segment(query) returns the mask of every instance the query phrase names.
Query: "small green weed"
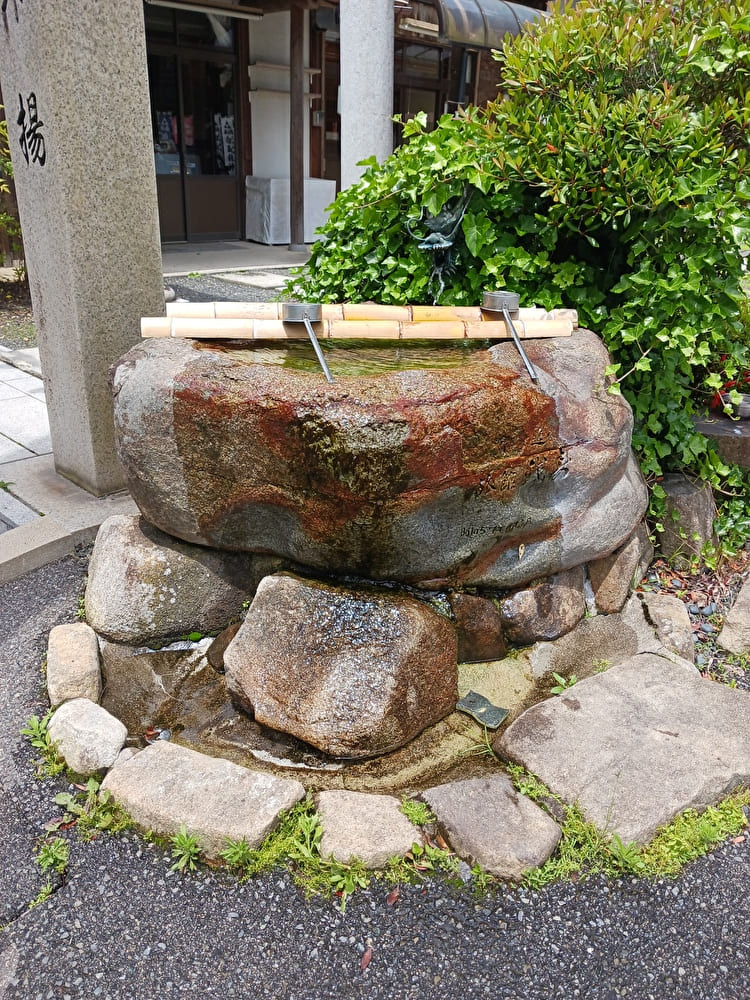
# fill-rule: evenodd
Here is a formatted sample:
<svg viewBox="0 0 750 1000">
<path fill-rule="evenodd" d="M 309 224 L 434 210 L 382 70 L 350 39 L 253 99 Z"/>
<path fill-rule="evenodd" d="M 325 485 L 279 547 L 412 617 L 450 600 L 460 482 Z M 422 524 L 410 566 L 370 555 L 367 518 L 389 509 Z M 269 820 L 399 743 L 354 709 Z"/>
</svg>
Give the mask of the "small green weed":
<svg viewBox="0 0 750 1000">
<path fill-rule="evenodd" d="M 559 695 L 563 693 L 575 684 L 578 680 L 577 674 L 572 674 L 567 678 L 557 673 L 553 672 L 552 676 L 556 683 L 550 690 L 551 694 L 555 695 Z"/>
<path fill-rule="evenodd" d="M 30 910 L 50 898 L 53 892 L 53 887 L 51 881 L 48 880 L 36 897 L 29 902 L 27 908 Z"/>
<path fill-rule="evenodd" d="M 50 738 L 48 731 L 48 724 L 53 710 L 49 710 L 42 718 L 33 714 L 19 732 L 28 739 L 32 747 L 40 751 L 42 756 L 35 761 L 37 777 L 53 777 L 64 771 L 66 766 Z"/>
<path fill-rule="evenodd" d="M 179 829 L 178 833 L 168 838 L 172 848 L 171 853 L 175 861 L 170 870 L 182 872 L 195 870 L 202 853 L 199 839 L 193 834 L 188 833 L 183 823 Z"/>
<path fill-rule="evenodd" d="M 496 757 L 492 744 L 488 728 L 484 725 L 481 740 L 468 748 L 463 754 L 468 757 L 488 757 L 492 759 Z"/>
<path fill-rule="evenodd" d="M 400 810 L 411 823 L 416 826 L 425 826 L 435 822 L 435 816 L 425 803 L 414 799 L 408 799 L 402 796 Z"/>
<path fill-rule="evenodd" d="M 76 618 L 81 621 L 85 621 L 86 617 L 85 602 L 85 595 L 81 595 L 78 600 L 77 605 L 76 614 Z"/>
<path fill-rule="evenodd" d="M 92 839 L 99 832 L 119 833 L 131 825 L 131 820 L 127 814 L 112 798 L 108 790 L 100 791 L 100 781 L 92 777 L 83 785 L 75 785 L 76 793 L 62 792 L 55 796 L 55 802 L 64 808 L 65 812 L 59 821 L 54 821 L 60 826 L 75 824 L 82 839 L 87 840 Z"/>
<path fill-rule="evenodd" d="M 601 658 L 603 659 L 597 659 L 593 661 L 593 668 L 595 673 L 601 673 L 606 671 L 612 664 L 612 660 Z"/>
<path fill-rule="evenodd" d="M 581 810 L 575 807 L 568 807 L 562 827 L 562 834 L 556 853 L 543 865 L 525 873 L 523 881 L 526 886 L 537 889 L 550 883 L 573 878 L 585 878 L 597 874 L 604 874 L 615 878 L 627 873 L 642 874 L 642 868 L 639 849 L 634 845 L 623 845 L 619 839 L 611 838 L 586 820 Z"/>
<path fill-rule="evenodd" d="M 220 857 L 227 867 L 241 877 L 244 877 L 253 867 L 257 851 L 250 846 L 244 838 L 237 840 L 229 839 L 227 842 L 227 847 L 221 852 Z"/>
<path fill-rule="evenodd" d="M 0 480 L 0 490 L 10 492 L 10 487 L 14 484 L 11 482 Z"/>
<path fill-rule="evenodd" d="M 521 765 L 508 764 L 507 767 L 513 783 L 518 792 L 536 802 L 542 801 L 553 796 L 547 787 L 534 775 L 528 772 Z"/>
<path fill-rule="evenodd" d="M 431 874 L 444 873 L 453 884 L 458 878 L 459 858 L 443 842 L 439 836 L 437 844 L 428 839 L 424 844 L 414 843 L 410 851 L 403 857 L 397 856 L 390 858 L 387 867 L 378 875 L 391 883 L 413 883 Z"/>
<path fill-rule="evenodd" d="M 686 863 L 706 853 L 729 836 L 738 834 L 748 823 L 742 808 L 750 805 L 750 789 L 745 789 L 699 814 L 692 810 L 687 810 L 661 829 L 650 843 L 642 847 L 634 843 L 624 843 L 617 834 L 609 835 L 586 820 L 579 806 L 566 807 L 560 842 L 554 855 L 543 865 L 525 873 L 523 883 L 531 888 L 538 889 L 550 883 L 600 874 L 610 877 L 633 875 L 651 879 L 676 876 Z M 517 767 L 511 767 L 514 783 L 519 791 L 537 800 L 550 794 L 543 784 Z"/>
<path fill-rule="evenodd" d="M 46 839 L 40 843 L 36 856 L 36 862 L 42 872 L 54 871 L 58 874 L 63 875 L 67 867 L 70 853 L 70 845 L 63 837 L 56 837 L 52 840 Z"/>
<path fill-rule="evenodd" d="M 40 717 L 35 715 L 31 716 L 27 721 L 25 725 L 20 731 L 21 735 L 26 736 L 32 747 L 41 751 L 46 751 L 49 745 L 49 736 L 47 730 L 48 723 L 51 716 L 51 712 L 47 712 L 44 716 Z"/>
<path fill-rule="evenodd" d="M 734 794 L 715 806 L 709 807 L 701 813 L 691 810 L 687 810 L 658 832 L 656 836 L 643 850 L 642 855 L 646 874 L 653 876 L 674 876 L 688 862 L 708 852 L 728 837 L 739 834 L 748 823 L 742 807 L 750 806 L 750 789 L 744 789 Z"/>
</svg>

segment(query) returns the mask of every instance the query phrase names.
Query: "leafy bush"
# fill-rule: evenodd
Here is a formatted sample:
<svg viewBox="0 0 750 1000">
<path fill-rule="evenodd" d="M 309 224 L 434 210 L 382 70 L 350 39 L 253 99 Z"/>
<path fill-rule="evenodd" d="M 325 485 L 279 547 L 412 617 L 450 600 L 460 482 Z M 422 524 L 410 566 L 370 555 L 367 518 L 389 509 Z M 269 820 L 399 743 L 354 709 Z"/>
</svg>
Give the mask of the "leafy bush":
<svg viewBox="0 0 750 1000">
<path fill-rule="evenodd" d="M 4 108 L 0 104 L 0 267 L 5 263 L 1 245 L 3 243 L 8 247 L 14 259 L 23 259 L 23 246 L 20 222 L 17 215 L 11 194 L 11 182 L 13 175 L 8 139 L 7 121 L 3 117 Z M 25 267 L 19 267 L 17 276 L 18 280 L 25 280 Z"/>
<path fill-rule="evenodd" d="M 577 308 L 581 323 L 599 332 L 614 357 L 610 373 L 633 407 L 635 422 L 633 442 L 648 480 L 675 469 L 692 472 L 729 495 L 740 534 L 748 530 L 748 482 L 739 469 L 727 466 L 694 429 L 692 418 L 720 388 L 748 366 L 748 338 L 740 309 L 746 309 L 740 251 L 749 241 L 748 125 L 750 118 L 750 0 L 736 0 L 723 7 L 696 0 L 586 0 L 507 43 L 501 56 L 503 94 L 488 108 L 441 120 L 435 132 L 427 132 L 423 115 L 404 125 L 405 142 L 383 166 L 371 161 L 360 183 L 340 194 L 296 289 L 313 301 L 422 302 L 430 299 L 433 257 L 416 245 L 423 212 L 435 213 L 471 193 L 440 302 L 477 305 L 483 289 L 507 287 L 519 292 L 525 304 Z"/>
</svg>

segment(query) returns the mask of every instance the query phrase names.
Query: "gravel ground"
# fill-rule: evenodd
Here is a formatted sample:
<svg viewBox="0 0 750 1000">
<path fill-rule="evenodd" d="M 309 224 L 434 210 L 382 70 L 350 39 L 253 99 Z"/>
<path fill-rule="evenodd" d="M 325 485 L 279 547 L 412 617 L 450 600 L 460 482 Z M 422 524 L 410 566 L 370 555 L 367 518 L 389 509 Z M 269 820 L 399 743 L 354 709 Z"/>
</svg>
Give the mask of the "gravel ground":
<svg viewBox="0 0 750 1000">
<path fill-rule="evenodd" d="M 305 900 L 286 873 L 277 872 L 240 885 L 214 870 L 187 877 L 174 874 L 166 853 L 131 833 L 84 843 L 68 831 L 72 849 L 68 872 L 48 901 L 28 910 L 44 881 L 32 862 L 33 847 L 46 821 L 58 814 L 52 797 L 63 785 L 33 779 L 33 754 L 17 732 L 30 713 L 44 709 L 40 668 L 50 626 L 74 619 L 87 567 L 83 552 L 1 587 L 0 686 L 0 924 L 0 999 L 99 998 L 106 1000 L 169 1000 L 180 996 L 313 1000 L 331 997 L 446 1000 L 487 997 L 532 1000 L 554 998 L 745 1000 L 750 994 L 750 946 L 746 932 L 750 911 L 750 838 L 727 844 L 690 866 L 675 881 L 603 880 L 558 885 L 539 892 L 505 888 L 478 899 L 433 877 L 420 886 L 402 887 L 395 905 L 387 902 L 388 887 L 378 883 L 352 897 L 345 913 L 322 899 Z M 370 947 L 373 958 L 363 971 L 363 956 Z"/>
</svg>

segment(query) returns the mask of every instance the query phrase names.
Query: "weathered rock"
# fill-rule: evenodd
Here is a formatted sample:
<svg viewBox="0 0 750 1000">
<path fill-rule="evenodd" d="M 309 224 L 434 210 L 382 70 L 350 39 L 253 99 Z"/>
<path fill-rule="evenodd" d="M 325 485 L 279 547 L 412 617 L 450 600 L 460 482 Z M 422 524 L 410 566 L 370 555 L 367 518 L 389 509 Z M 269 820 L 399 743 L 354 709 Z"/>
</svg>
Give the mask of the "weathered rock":
<svg viewBox="0 0 750 1000">
<path fill-rule="evenodd" d="M 553 640 L 571 631 L 584 616 L 586 608 L 584 588 L 585 577 L 584 568 L 580 566 L 539 581 L 499 600 L 504 632 L 508 640 L 518 645 L 528 645 L 541 640 Z"/>
<path fill-rule="evenodd" d="M 234 622 L 221 632 L 213 641 L 209 647 L 206 654 L 208 661 L 214 669 L 220 672 L 224 672 L 224 654 L 228 645 L 236 635 L 241 626 L 241 622 Z"/>
<path fill-rule="evenodd" d="M 416 599 L 373 590 L 336 588 L 283 573 L 263 579 L 240 631 L 224 653 L 227 689 L 242 706 L 250 707 L 259 723 L 293 735 L 334 756 L 356 758 L 386 753 L 402 745 L 453 710 L 457 699 L 456 633 L 450 621 Z"/>
<path fill-rule="evenodd" d="M 254 362 L 253 350 L 233 351 L 179 339 L 156 339 L 133 348 L 112 372 L 119 451 L 133 497 L 149 521 L 189 541 L 220 548 L 272 553 L 304 566 L 431 587 L 471 585 L 508 588 L 585 563 L 613 551 L 627 539 L 646 510 L 646 489 L 630 450 L 631 412 L 623 396 L 607 393 L 607 352 L 595 334 L 577 330 L 571 338 L 529 341 L 527 351 L 540 377 L 534 384 L 528 378 L 512 343 L 495 345 L 448 369 L 409 368 L 366 376 L 341 375 L 329 386 L 317 370 L 305 372 L 274 364 Z M 409 348 L 398 346 L 406 367 Z"/>
<path fill-rule="evenodd" d="M 113 764 L 112 767 L 116 767 L 120 764 L 124 763 L 140 752 L 140 748 L 130 746 L 126 746 L 121 750 Z"/>
<path fill-rule="evenodd" d="M 697 483 L 680 474 L 671 474 L 663 477 L 660 483 L 665 492 L 665 515 L 663 519 L 663 530 L 658 543 L 662 556 L 680 565 L 689 563 L 691 558 L 700 556 L 705 545 L 714 540 L 714 522 L 717 513 L 712 490 L 708 483 Z"/>
<path fill-rule="evenodd" d="M 212 701 L 216 709 L 227 696 L 223 682 L 206 662 L 206 653 L 211 643 L 211 639 L 205 639 L 197 644 L 178 643 L 158 651 L 131 647 L 102 640 L 100 644 L 102 657 L 102 672 L 105 684 L 101 705 L 126 724 L 130 734 L 138 735 L 151 726 L 171 725 L 177 719 L 184 719 L 190 710 L 187 683 L 190 678 L 197 677 L 202 696 Z"/>
<path fill-rule="evenodd" d="M 579 678 L 601 671 L 641 653 L 647 652 L 677 660 L 685 667 L 691 668 L 691 664 L 670 651 L 646 619 L 641 601 L 637 595 L 632 595 L 620 614 L 600 615 L 583 619 L 573 631 L 553 642 L 539 643 L 521 652 L 520 658 L 528 662 L 528 672 L 536 679 L 548 677 L 555 673 L 567 677 L 575 673 Z"/>
<path fill-rule="evenodd" d="M 84 698 L 78 698 L 63 703 L 50 719 L 48 726 L 49 736 L 68 766 L 77 774 L 84 776 L 92 775 L 112 766 L 124 745 L 127 735 L 127 729 L 122 723 L 103 708 Z"/>
<path fill-rule="evenodd" d="M 500 878 L 519 880 L 527 870 L 543 864 L 551 855 L 560 839 L 561 829 L 542 809 L 516 791 L 511 781 L 504 775 L 464 780 L 433 787 L 422 793 L 422 797 L 433 811 L 452 848 L 462 857 Z"/>
<path fill-rule="evenodd" d="M 178 540 L 154 528 L 137 516 L 117 515 L 106 520 L 100 528 L 90 560 L 85 602 L 87 620 L 97 633 L 110 639 L 135 645 L 156 639 L 177 636 L 197 630 L 203 632 L 218 631 L 241 616 L 243 604 L 251 596 L 260 578 L 279 564 L 266 558 L 213 551 Z"/>
<path fill-rule="evenodd" d="M 51 707 L 55 709 L 66 700 L 82 698 L 98 703 L 102 691 L 98 644 L 95 632 L 84 622 L 54 626 L 49 633 L 47 653 L 47 686 Z"/>
<path fill-rule="evenodd" d="M 250 847 L 257 848 L 277 824 L 280 811 L 290 808 L 304 796 L 304 788 L 299 782 L 249 770 L 224 759 L 214 758 L 165 741 L 158 741 L 109 771 L 100 789 L 110 792 L 116 802 L 122 805 L 138 825 L 162 836 L 175 835 L 183 824 L 187 831 L 197 836 L 206 856 L 215 860 L 227 846 L 227 839 L 246 841 Z"/>
<path fill-rule="evenodd" d="M 649 841 L 658 828 L 686 808 L 700 809 L 718 801 L 738 785 L 750 782 L 750 694 L 702 679 L 698 673 L 654 655 L 644 654 L 622 663 L 597 676 L 579 682 L 562 695 L 539 703 L 525 712 L 492 744 L 499 754 L 528 768 L 567 803 L 579 803 L 588 819 L 607 832 L 618 835 L 624 843 Z"/>
<path fill-rule="evenodd" d="M 499 611 L 492 599 L 453 591 L 449 596 L 449 601 L 455 620 L 458 639 L 458 662 L 480 662 L 501 659 L 505 654 L 506 646 L 502 631 L 502 623 Z"/>
<path fill-rule="evenodd" d="M 750 581 L 746 581 L 740 591 L 733 606 L 728 613 L 718 638 L 719 645 L 727 651 L 743 655 L 750 655 Z"/>
<path fill-rule="evenodd" d="M 645 526 L 642 522 L 625 544 L 610 556 L 589 563 L 588 572 L 594 594 L 596 606 L 599 611 L 607 614 L 619 612 L 623 607 L 631 591 L 642 579 L 653 557 L 654 549 Z"/>
<path fill-rule="evenodd" d="M 679 598 L 666 594 L 645 592 L 641 595 L 648 619 L 654 627 L 657 636 L 664 646 L 692 664 L 695 658 L 695 646 L 690 618 L 686 606 Z"/>
<path fill-rule="evenodd" d="M 346 865 L 355 858 L 361 860 L 368 869 L 384 868 L 391 857 L 405 855 L 415 843 L 422 843 L 422 834 L 399 809 L 399 799 L 392 796 L 333 790 L 322 792 L 317 796 L 317 808 L 323 832 L 320 844 L 320 853 L 323 858 L 331 857 Z"/>
</svg>

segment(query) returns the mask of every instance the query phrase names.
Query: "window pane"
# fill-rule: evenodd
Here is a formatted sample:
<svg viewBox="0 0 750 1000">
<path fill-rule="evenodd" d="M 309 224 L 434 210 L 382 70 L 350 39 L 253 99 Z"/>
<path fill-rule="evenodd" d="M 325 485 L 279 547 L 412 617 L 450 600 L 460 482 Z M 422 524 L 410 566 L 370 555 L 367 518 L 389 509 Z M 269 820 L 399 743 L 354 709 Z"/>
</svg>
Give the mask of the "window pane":
<svg viewBox="0 0 750 1000">
<path fill-rule="evenodd" d="M 236 157 L 234 71 L 232 64 L 191 60 L 183 62 L 183 89 L 184 115 L 182 124 L 188 174 L 211 174 L 232 175 L 236 174 Z"/>
</svg>

